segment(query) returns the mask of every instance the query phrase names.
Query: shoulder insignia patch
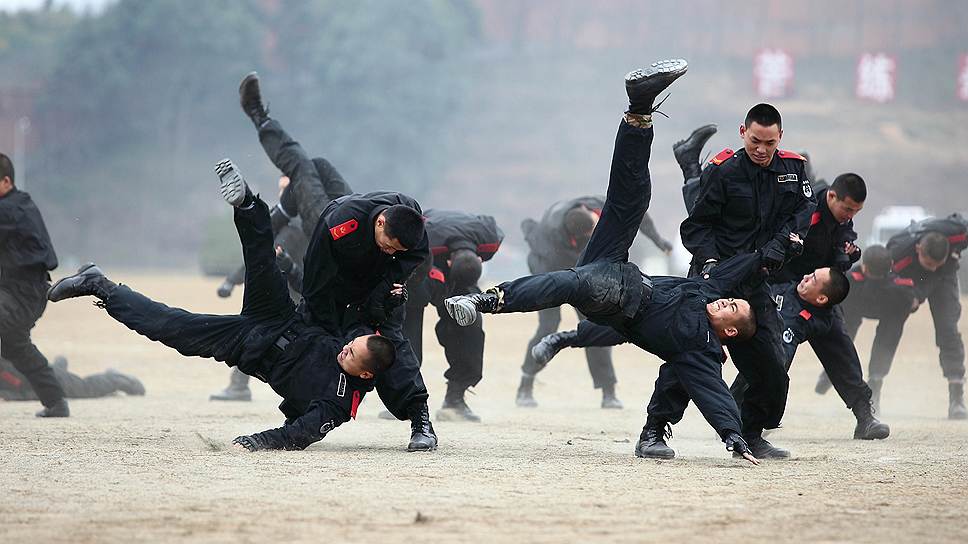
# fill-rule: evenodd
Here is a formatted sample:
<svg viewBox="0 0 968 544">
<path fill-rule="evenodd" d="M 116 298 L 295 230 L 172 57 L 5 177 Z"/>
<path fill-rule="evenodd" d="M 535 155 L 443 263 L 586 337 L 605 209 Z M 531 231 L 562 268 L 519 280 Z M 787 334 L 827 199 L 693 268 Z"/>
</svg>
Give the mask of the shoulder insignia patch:
<svg viewBox="0 0 968 544">
<path fill-rule="evenodd" d="M 792 342 L 794 338 L 794 334 L 791 328 L 787 328 L 782 334 L 782 338 L 785 343 L 792 343 Z"/>
<path fill-rule="evenodd" d="M 712 164 L 719 165 L 723 162 L 730 158 L 734 155 L 734 151 L 729 148 L 725 148 L 710 161 Z"/>
<path fill-rule="evenodd" d="M 445 275 L 440 269 L 436 268 L 432 268 L 428 273 L 428 277 L 433 280 L 437 281 L 441 283 L 445 283 Z"/>
<path fill-rule="evenodd" d="M 966 241 L 968 238 L 968 233 L 960 233 L 962 234 L 953 235 L 948 237 L 949 243 L 953 244 Z"/>
<path fill-rule="evenodd" d="M 809 320 L 812 318 L 812 314 L 808 311 L 804 309 L 799 314 L 799 316 L 805 320 Z"/>
<path fill-rule="evenodd" d="M 355 218 L 335 226 L 329 229 L 333 240 L 337 240 L 357 230 L 358 228 L 358 222 Z"/>
<path fill-rule="evenodd" d="M 855 271 L 851 272 L 852 279 L 856 281 L 864 281 L 865 279 L 864 274 L 858 271 Z"/>
<path fill-rule="evenodd" d="M 816 211 L 812 214 L 810 222 L 810 226 L 814 226 L 820 223 L 821 221 L 822 216 L 820 211 Z"/>
<path fill-rule="evenodd" d="M 901 286 L 910 287 L 914 287 L 914 283 L 913 279 L 909 278 L 894 278 L 894 284 Z"/>
<path fill-rule="evenodd" d="M 913 257 L 909 255 L 895 262 L 892 269 L 896 272 L 899 272 L 908 267 L 913 261 Z"/>
<path fill-rule="evenodd" d="M 785 159 L 798 159 L 804 161 L 808 160 L 798 153 L 786 150 L 777 150 L 778 156 Z"/>
</svg>

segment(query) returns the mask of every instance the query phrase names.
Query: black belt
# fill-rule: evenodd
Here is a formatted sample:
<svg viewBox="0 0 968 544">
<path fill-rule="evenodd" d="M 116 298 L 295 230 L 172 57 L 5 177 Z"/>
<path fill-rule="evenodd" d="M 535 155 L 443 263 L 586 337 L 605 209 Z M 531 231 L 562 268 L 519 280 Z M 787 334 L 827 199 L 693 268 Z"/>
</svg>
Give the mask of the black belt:
<svg viewBox="0 0 968 544">
<path fill-rule="evenodd" d="M 268 348 L 263 356 L 264 361 L 270 365 L 275 364 L 282 356 L 291 343 L 295 341 L 298 335 L 291 327 L 284 330 L 276 339 L 272 345 Z"/>
<path fill-rule="evenodd" d="M 652 279 L 643 273 L 641 281 L 643 287 L 643 291 L 642 295 L 641 304 L 644 304 L 650 302 L 652 297 L 654 286 Z"/>
</svg>

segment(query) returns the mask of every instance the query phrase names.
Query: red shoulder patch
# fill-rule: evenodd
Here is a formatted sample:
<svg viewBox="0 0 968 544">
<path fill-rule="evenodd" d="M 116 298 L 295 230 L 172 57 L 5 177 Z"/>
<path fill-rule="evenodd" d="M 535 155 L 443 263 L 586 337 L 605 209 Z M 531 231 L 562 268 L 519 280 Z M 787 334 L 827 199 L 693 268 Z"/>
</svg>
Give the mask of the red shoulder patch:
<svg viewBox="0 0 968 544">
<path fill-rule="evenodd" d="M 968 233 L 960 233 L 962 234 L 953 235 L 948 237 L 949 243 L 953 244 L 966 241 L 968 238 Z"/>
<path fill-rule="evenodd" d="M 357 230 L 358 228 L 358 222 L 355 218 L 335 226 L 329 229 L 333 240 L 337 240 Z"/>
<path fill-rule="evenodd" d="M 777 150 L 778 156 L 785 159 L 798 159 L 804 161 L 808 160 L 801 155 L 795 152 L 786 150 Z"/>
<path fill-rule="evenodd" d="M 909 255 L 894 263 L 893 268 L 894 272 L 899 272 L 909 266 L 913 261 L 913 257 Z"/>
<path fill-rule="evenodd" d="M 435 256 L 447 253 L 450 249 L 446 246 L 431 246 L 430 249 L 432 255 Z"/>
<path fill-rule="evenodd" d="M 805 309 L 799 313 L 799 316 L 803 318 L 805 320 L 809 320 L 812 318 L 812 314 L 808 311 Z"/>
<path fill-rule="evenodd" d="M 719 165 L 726 160 L 732 157 L 735 152 L 729 148 L 725 148 L 710 161 L 712 164 Z"/>
<path fill-rule="evenodd" d="M 486 253 L 496 253 L 499 249 L 501 245 L 499 241 L 498 243 L 491 243 L 479 244 L 477 247 L 477 254 Z"/>
<path fill-rule="evenodd" d="M 436 268 L 431 268 L 428 274 L 428 277 L 433 280 L 437 281 L 441 283 L 445 283 L 445 275 L 440 269 Z"/>
<path fill-rule="evenodd" d="M 865 277 L 864 277 L 863 273 L 862 273 L 858 271 L 854 271 L 850 273 L 852 277 L 855 281 L 864 281 Z"/>
<path fill-rule="evenodd" d="M 913 279 L 909 278 L 894 278 L 894 284 L 901 286 L 910 287 L 914 287 L 914 283 Z"/>
<path fill-rule="evenodd" d="M 361 401 L 361 396 L 360 391 L 354 390 L 352 399 L 352 403 L 350 415 L 352 419 L 356 419 L 358 408 Z"/>
<path fill-rule="evenodd" d="M 815 211 L 812 215 L 811 217 L 810 226 L 814 226 L 820 223 L 822 216 L 820 211 Z"/>
<path fill-rule="evenodd" d="M 9 384 L 15 388 L 19 388 L 22 384 L 21 380 L 11 373 L 7 371 L 2 371 L 0 374 L 0 379 Z"/>
</svg>

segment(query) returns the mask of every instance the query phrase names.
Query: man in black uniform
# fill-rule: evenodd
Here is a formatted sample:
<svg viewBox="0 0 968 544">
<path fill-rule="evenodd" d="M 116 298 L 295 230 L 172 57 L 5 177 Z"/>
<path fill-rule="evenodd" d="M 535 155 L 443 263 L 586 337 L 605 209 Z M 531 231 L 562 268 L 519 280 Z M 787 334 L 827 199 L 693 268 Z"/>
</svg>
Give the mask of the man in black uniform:
<svg viewBox="0 0 968 544">
<path fill-rule="evenodd" d="M 83 377 L 68 371 L 66 358 L 59 356 L 54 358 L 51 367 L 57 380 L 64 392 L 65 398 L 98 398 L 122 392 L 130 396 L 142 396 L 146 393 L 144 386 L 136 377 L 124 374 L 112 369 Z M 38 400 L 38 396 L 24 376 L 8 360 L 0 359 L 0 399 L 11 401 L 29 401 Z"/>
<path fill-rule="evenodd" d="M 816 205 L 810 183 L 804 174 L 804 160 L 799 154 L 777 149 L 783 134 L 780 114 L 772 105 L 759 104 L 750 109 L 739 131 L 745 147 L 737 152 L 727 149 L 716 155 L 702 172 L 698 197 L 680 228 L 683 245 L 693 254 L 690 276 L 708 273 L 723 259 L 740 253 L 760 251 L 771 274 L 775 274 L 786 260 L 791 234 L 797 234 L 801 240 L 805 238 Z M 729 351 L 738 370 L 749 381 L 750 387 L 740 407 L 743 417 L 743 434 L 756 457 L 787 458 L 790 452 L 773 446 L 761 437 L 763 429 L 779 427 L 785 407 L 789 381 L 782 362 L 780 345 L 780 323 L 768 286 L 764 282 L 759 289 L 749 293 L 749 301 L 757 317 L 757 334 L 751 341 L 732 344 Z"/>
<path fill-rule="evenodd" d="M 861 257 L 860 249 L 853 243 L 858 239 L 851 220 L 863 207 L 867 194 L 866 183 L 858 174 L 846 173 L 837 177 L 829 188 L 823 189 L 817 194 L 818 206 L 811 216 L 809 231 L 803 243 L 802 253 L 794 257 L 770 278 L 771 289 L 783 316 L 782 304 L 784 293 L 817 270 L 829 268 L 842 273 Z M 872 391 L 865 382 L 859 358 L 840 311 L 833 307 L 829 312 L 829 323 L 807 339 L 822 365 L 835 382 L 835 388 L 847 407 L 852 410 L 857 420 L 854 437 L 863 439 L 884 438 L 886 426 L 874 419 L 871 403 Z M 741 403 L 748 387 L 744 376 L 738 375 L 731 388 L 737 403 Z M 788 370 L 792 360 L 787 358 L 784 364 Z M 789 327 L 789 320 L 784 319 L 784 324 Z"/>
<path fill-rule="evenodd" d="M 217 166 L 224 198 L 234 207 L 235 223 L 241 240 L 246 268 L 245 291 L 241 314 L 223 316 L 194 314 L 153 301 L 123 285 L 114 284 L 93 264 L 84 265 L 75 275 L 64 278 L 51 287 L 48 298 L 53 301 L 88 295 L 95 296 L 112 317 L 138 333 L 178 350 L 182 355 L 214 358 L 266 382 L 284 399 L 280 407 L 287 419 L 282 427 L 235 438 L 234 444 L 251 451 L 273 449 L 300 450 L 321 439 L 330 431 L 355 416 L 357 408 L 364 394 L 372 389 L 374 376 L 392 366 L 395 351 L 391 341 L 376 334 L 359 335 L 346 344 L 341 330 L 307 325 L 291 300 L 284 276 L 277 266 L 268 206 L 249 191 L 234 165 L 226 159 Z"/>
<path fill-rule="evenodd" d="M 847 276 L 851 284 L 850 295 L 840 306 L 843 314 L 845 329 L 851 340 L 855 339 L 864 318 L 878 320 L 876 337 L 881 341 L 873 343 L 870 356 L 870 368 L 882 368 L 885 360 L 890 361 L 897 348 L 907 316 L 917 307 L 912 279 L 899 277 L 891 271 L 892 263 L 890 253 L 883 245 L 873 245 L 864 250 L 861 264 L 853 268 Z M 872 404 L 875 410 L 879 410 L 879 399 L 882 380 L 868 380 L 872 393 Z M 821 372 L 815 389 L 818 394 L 825 394 L 833 385 L 825 372 Z"/>
<path fill-rule="evenodd" d="M 399 419 L 411 421 L 411 438 L 407 451 L 429 451 L 437 448 L 437 439 L 430 421 L 426 387 L 420 374 L 419 362 L 402 331 L 406 296 L 404 285 L 416 268 L 426 261 L 429 251 L 420 205 L 413 198 L 396 192 L 353 194 L 330 200 L 312 161 L 302 147 L 285 132 L 277 121 L 270 119 L 261 98 L 258 75 L 250 73 L 240 83 L 240 104 L 258 130 L 260 141 L 268 157 L 281 172 L 289 177 L 301 219 L 310 239 L 305 260 L 301 310 L 313 322 L 351 329 L 360 324 L 377 327 L 380 334 L 394 342 L 398 353 L 395 366 L 377 380 L 376 389 L 388 410 Z"/>
<path fill-rule="evenodd" d="M 31 341 L 30 331 L 46 308 L 45 294 L 49 286 L 49 271 L 57 267 L 57 259 L 41 214 L 28 193 L 18 190 L 15 184 L 15 170 L 10 158 L 0 152 L 0 356 L 10 361 L 19 372 L 23 374 L 45 407 L 35 414 L 39 417 L 69 417 L 69 407 L 63 391 L 46 359 Z"/>
<path fill-rule="evenodd" d="M 527 218 L 522 224 L 522 229 L 529 245 L 528 264 L 531 274 L 537 274 L 567 269 L 574 266 L 585 247 L 599 219 L 605 198 L 598 196 L 585 196 L 555 203 L 546 211 L 540 222 Z M 536 407 L 537 403 L 533 396 L 533 383 L 536 375 L 546 364 L 535 360 L 532 352 L 536 344 L 543 338 L 556 332 L 561 320 L 560 308 L 554 307 L 538 311 L 538 327 L 527 348 L 522 370 L 522 376 L 516 397 L 517 405 L 523 407 Z M 615 392 L 616 377 L 609 347 L 591 347 L 586 350 L 587 365 L 595 388 L 602 390 L 602 408 L 619 410 L 623 407 Z M 673 245 L 658 233 L 650 216 L 645 214 L 639 227 L 640 232 L 650 239 L 664 252 L 670 253 Z M 574 339 L 569 333 L 560 333 L 555 337 L 557 341 L 566 343 Z"/>
<path fill-rule="evenodd" d="M 429 209 L 425 214 L 425 225 L 429 238 L 431 259 L 413 275 L 407 283 L 409 296 L 406 305 L 404 332 L 419 360 L 423 360 L 422 341 L 424 309 L 430 303 L 437 309 L 439 320 L 435 328 L 437 338 L 444 351 L 449 366 L 444 375 L 447 381 L 447 389 L 441 410 L 437 412 L 437 418 L 478 422 L 481 418 L 472 411 L 465 401 L 466 390 L 477 385 L 482 378 L 485 334 L 480 320 L 470 327 L 461 327 L 447 314 L 443 301 L 446 297 L 481 292 L 478 284 L 482 271 L 482 263 L 491 259 L 501 246 L 504 234 L 490 215 L 476 215 L 460 211 Z"/>
<path fill-rule="evenodd" d="M 653 137 L 652 118 L 655 97 L 688 69 L 684 60 L 667 60 L 627 74 L 626 83 L 630 104 L 616 136 L 607 196 L 600 219 L 576 267 L 526 277 L 502 284 L 481 294 L 452 297 L 445 301 L 448 312 L 463 327 L 479 319 L 479 312 L 492 313 L 529 312 L 569 303 L 597 324 L 613 327 L 641 348 L 657 354 L 669 361 L 663 368 L 680 382 L 730 449 L 756 464 L 739 432 L 741 426 L 738 411 L 721 377 L 722 341 L 752 336 L 756 321 L 745 301 L 716 298 L 740 284 L 761 267 L 761 255 L 752 253 L 730 259 L 706 278 L 647 277 L 632 263 L 628 263 L 628 251 L 652 196 L 648 165 Z M 635 454 L 640 455 L 641 440 Z"/>
</svg>

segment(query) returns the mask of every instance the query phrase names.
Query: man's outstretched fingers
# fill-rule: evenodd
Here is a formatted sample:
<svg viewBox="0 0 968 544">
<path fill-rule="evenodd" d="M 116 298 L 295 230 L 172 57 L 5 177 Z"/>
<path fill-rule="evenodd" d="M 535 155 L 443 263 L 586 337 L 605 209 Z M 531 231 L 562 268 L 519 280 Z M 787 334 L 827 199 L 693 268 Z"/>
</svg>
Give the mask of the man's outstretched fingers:
<svg viewBox="0 0 968 544">
<path fill-rule="evenodd" d="M 755 465 L 759 465 L 760 461 L 749 453 L 747 452 L 743 452 L 745 453 L 742 453 L 743 458 L 750 462 L 751 464 Z"/>
</svg>

